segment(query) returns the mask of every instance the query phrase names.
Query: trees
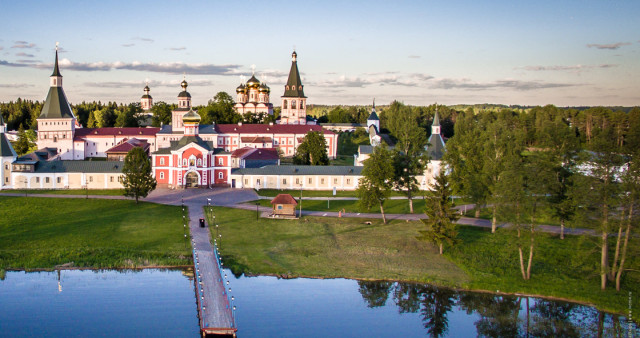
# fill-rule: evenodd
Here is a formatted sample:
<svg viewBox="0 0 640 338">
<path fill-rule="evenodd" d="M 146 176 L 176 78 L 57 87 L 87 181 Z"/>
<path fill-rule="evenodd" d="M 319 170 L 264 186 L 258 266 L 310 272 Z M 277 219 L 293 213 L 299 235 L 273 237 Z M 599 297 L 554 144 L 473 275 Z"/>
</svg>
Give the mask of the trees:
<svg viewBox="0 0 640 338">
<path fill-rule="evenodd" d="M 423 155 L 427 140 L 425 130 L 419 126 L 418 113 L 405 106 L 400 106 L 399 110 L 394 114 L 397 114 L 388 120 L 388 127 L 393 135 L 398 141 L 396 148 L 397 152 L 394 156 L 395 178 L 396 188 L 404 192 L 408 199 L 411 213 L 413 213 L 413 204 L 412 195 L 419 190 L 419 185 L 415 177 L 423 173 L 428 161 L 427 155 Z"/>
<path fill-rule="evenodd" d="M 152 126 L 156 127 L 160 127 L 162 125 L 171 125 L 171 116 L 172 106 L 162 101 L 158 101 L 151 107 L 151 111 L 153 115 L 152 120 Z"/>
<path fill-rule="evenodd" d="M 386 224 L 386 218 L 384 212 L 383 204 L 390 194 L 393 186 L 394 169 L 392 163 L 392 159 L 391 152 L 385 147 L 380 145 L 375 147 L 370 157 L 364 161 L 364 167 L 362 171 L 362 177 L 359 182 L 357 193 L 359 200 L 360 207 L 363 209 L 369 209 L 376 204 L 379 205 L 384 224 Z"/>
<path fill-rule="evenodd" d="M 138 127 L 139 123 L 137 117 L 142 111 L 138 103 L 132 103 L 125 107 L 123 107 L 117 111 L 117 116 L 115 124 L 115 127 Z"/>
<path fill-rule="evenodd" d="M 295 164 L 310 165 L 329 165 L 329 160 L 327 150 L 326 140 L 321 132 L 311 132 L 311 131 L 306 134 L 302 143 L 298 147 L 293 160 Z"/>
<path fill-rule="evenodd" d="M 130 197 L 135 197 L 137 205 L 139 197 L 145 197 L 156 188 L 156 181 L 151 172 L 151 164 L 147 155 L 143 149 L 139 147 L 135 147 L 129 151 L 124 161 L 123 171 L 124 177 L 122 183 L 125 190 L 124 195 Z"/>
<path fill-rule="evenodd" d="M 30 129 L 25 131 L 21 124 L 17 133 L 18 139 L 13 145 L 14 149 L 19 157 L 23 155 L 37 150 L 36 139 L 37 137 L 34 131 Z"/>
<path fill-rule="evenodd" d="M 207 106 L 203 107 L 198 111 L 202 118 L 201 124 L 207 124 L 216 123 L 220 124 L 231 123 L 238 123 L 244 118 L 234 110 L 234 99 L 226 92 L 218 92 L 213 99 L 209 101 Z"/>
<path fill-rule="evenodd" d="M 420 240 L 430 242 L 438 246 L 440 255 L 443 255 L 443 245 L 446 243 L 453 245 L 458 242 L 457 236 L 456 223 L 459 217 L 453 207 L 453 203 L 451 200 L 452 193 L 444 169 L 435 178 L 432 195 L 425 200 L 427 205 L 425 213 L 429 218 L 420 220 L 427 226 L 427 230 L 419 231 L 421 235 L 416 238 Z"/>
</svg>

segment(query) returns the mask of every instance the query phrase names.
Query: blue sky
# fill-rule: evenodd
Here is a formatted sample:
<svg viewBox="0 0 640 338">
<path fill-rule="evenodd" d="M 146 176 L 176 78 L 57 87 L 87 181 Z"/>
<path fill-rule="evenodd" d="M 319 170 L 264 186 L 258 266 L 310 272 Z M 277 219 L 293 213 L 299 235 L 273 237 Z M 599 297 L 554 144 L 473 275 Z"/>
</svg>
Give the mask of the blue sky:
<svg viewBox="0 0 640 338">
<path fill-rule="evenodd" d="M 278 107 L 290 65 L 290 55 L 295 46 L 309 104 L 369 104 L 375 96 L 377 103 L 386 104 L 395 99 L 415 105 L 473 103 L 493 103 L 535 105 L 640 105 L 640 19 L 640 1 L 399 1 L 393 3 L 389 1 L 246 1 L 242 2 L 196 1 L 0 1 L 0 102 L 21 98 L 42 100 L 47 94 L 56 41 L 60 42 L 61 69 L 66 94 L 72 103 L 95 100 L 125 102 L 139 101 L 146 80 L 150 81 L 151 93 L 156 101 L 175 102 L 184 72 L 195 104 L 204 104 L 221 90 L 233 94 L 242 77 L 251 77 L 251 64 L 256 66 L 255 75 L 271 87 L 271 101 Z"/>
</svg>

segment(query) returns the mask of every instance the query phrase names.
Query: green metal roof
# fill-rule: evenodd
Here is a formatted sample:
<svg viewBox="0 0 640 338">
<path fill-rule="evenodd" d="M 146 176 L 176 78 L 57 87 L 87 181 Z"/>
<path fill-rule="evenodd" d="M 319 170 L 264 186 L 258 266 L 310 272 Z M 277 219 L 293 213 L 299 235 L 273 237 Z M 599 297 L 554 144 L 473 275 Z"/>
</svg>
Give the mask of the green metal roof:
<svg viewBox="0 0 640 338">
<path fill-rule="evenodd" d="M 444 142 L 440 134 L 432 134 L 429 138 L 428 143 L 426 150 L 432 161 L 433 160 L 441 160 L 444 154 L 445 148 Z"/>
<path fill-rule="evenodd" d="M 76 118 L 73 114 L 70 106 L 67 100 L 66 96 L 62 87 L 50 87 L 50 89 L 45 102 L 43 106 L 41 115 L 37 118 L 42 119 L 72 118 Z"/>
<path fill-rule="evenodd" d="M 62 75 L 60 73 L 58 63 L 58 52 L 56 48 L 55 61 L 55 63 L 53 72 L 51 76 L 57 76 L 62 77 Z"/>
<path fill-rule="evenodd" d="M 260 168 L 244 168 L 232 170 L 232 174 L 241 175 L 320 175 L 349 176 L 360 176 L 363 168 L 362 166 L 327 166 L 295 165 L 268 165 Z"/>
<path fill-rule="evenodd" d="M 4 133 L 0 133 L 0 156 L 5 157 L 17 157 L 17 155 L 11 144 Z"/>
<path fill-rule="evenodd" d="M 124 162 L 116 161 L 72 161 L 37 161 L 35 168 L 35 173 L 63 173 L 61 172 L 70 173 L 121 173 Z"/>
<path fill-rule="evenodd" d="M 183 136 L 180 140 L 176 141 L 170 141 L 170 147 L 164 148 L 159 149 L 158 151 L 154 152 L 154 154 L 170 154 L 172 151 L 177 150 L 189 144 L 194 143 L 204 148 L 209 151 L 214 150 L 214 151 L 218 148 L 214 148 L 212 141 L 206 141 L 202 140 L 199 136 Z"/>
<path fill-rule="evenodd" d="M 297 65 L 297 62 L 295 58 L 297 55 L 294 51 L 294 61 L 293 59 L 287 83 L 289 90 L 285 89 L 285 93 L 284 93 L 283 97 L 292 97 L 305 98 L 302 84 Z"/>
<path fill-rule="evenodd" d="M 439 115 L 437 111 L 437 109 L 434 116 L 434 122 L 433 120 L 432 126 L 440 126 Z"/>
</svg>

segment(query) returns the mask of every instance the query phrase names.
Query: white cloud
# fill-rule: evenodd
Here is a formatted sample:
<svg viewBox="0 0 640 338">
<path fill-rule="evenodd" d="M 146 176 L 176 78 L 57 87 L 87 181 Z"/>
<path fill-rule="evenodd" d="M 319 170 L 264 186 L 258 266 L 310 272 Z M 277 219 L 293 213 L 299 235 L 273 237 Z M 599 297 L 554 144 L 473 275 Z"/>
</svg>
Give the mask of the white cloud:
<svg viewBox="0 0 640 338">
<path fill-rule="evenodd" d="M 604 44 L 587 44 L 587 47 L 590 48 L 604 49 L 613 50 L 619 49 L 622 46 L 631 45 L 631 43 L 627 42 L 616 42 L 618 43 Z"/>
</svg>

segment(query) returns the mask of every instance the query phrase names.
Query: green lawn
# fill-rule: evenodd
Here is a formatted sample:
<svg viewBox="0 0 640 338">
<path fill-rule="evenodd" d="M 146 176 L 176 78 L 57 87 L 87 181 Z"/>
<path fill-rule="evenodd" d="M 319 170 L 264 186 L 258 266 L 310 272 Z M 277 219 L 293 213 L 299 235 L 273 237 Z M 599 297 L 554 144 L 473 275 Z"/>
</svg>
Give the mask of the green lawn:
<svg viewBox="0 0 640 338">
<path fill-rule="evenodd" d="M 255 212 L 237 209 L 213 208 L 222 236 L 220 245 L 226 266 L 230 266 L 236 272 L 293 276 L 341 277 L 365 279 L 385 279 L 444 283 L 448 281 L 456 281 L 461 284 L 469 281 L 466 274 L 445 258 L 438 255 L 436 249 L 415 240 L 416 230 L 415 224 L 400 222 L 382 225 L 380 220 L 329 218 L 305 218 L 301 221 L 262 219 L 256 221 Z M 370 220 L 372 225 L 364 224 Z"/>
<path fill-rule="evenodd" d="M 327 200 L 305 200 L 303 197 L 302 204 L 302 209 L 312 211 L 333 211 L 337 212 L 343 210 L 348 213 L 360 213 L 364 212 L 369 213 L 380 213 L 380 208 L 378 207 L 371 208 L 370 210 L 361 210 L 358 203 L 358 200 L 329 200 L 329 207 L 327 207 Z M 409 214 L 409 202 L 405 198 L 400 200 L 388 200 L 384 202 L 384 209 L 385 213 L 404 214 Z M 421 197 L 420 199 L 413 199 L 414 213 L 424 213 L 425 204 Z M 259 200 L 260 206 L 267 206 L 271 207 L 270 200 L 263 199 Z M 297 201 L 299 196 L 295 196 Z M 255 201 L 247 203 L 255 203 Z"/>
<path fill-rule="evenodd" d="M 3 212 L 0 218 L 0 269 L 23 269 L 52 268 L 58 265 L 66 264 L 77 267 L 112 268 L 159 266 L 178 266 L 190 264 L 191 258 L 191 250 L 183 235 L 182 211 L 180 207 L 140 202 L 137 206 L 134 201 L 86 199 L 62 199 L 27 197 L 0 197 Z"/>
<path fill-rule="evenodd" d="M 598 273 L 599 249 L 591 238 L 570 236 L 562 241 L 556 235 L 541 234 L 537 235 L 531 281 L 524 281 L 520 275 L 514 231 L 501 229 L 494 235 L 487 229 L 464 226 L 459 227 L 460 245 L 445 248 L 445 256 L 438 255 L 435 247 L 416 240 L 417 231 L 424 228 L 421 222 L 392 221 L 385 226 L 378 220 L 306 217 L 301 220 L 287 220 L 255 219 L 255 212 L 224 208 L 214 208 L 222 235 L 221 250 L 226 262 L 236 273 L 281 275 L 286 276 L 333 277 L 424 282 L 463 288 L 514 293 L 523 293 L 569 299 L 595 304 L 601 309 L 623 313 L 628 310 L 628 291 L 640 295 L 640 262 L 638 258 L 638 238 L 633 241 L 632 257 L 628 259 L 630 271 L 625 275 L 622 292 L 616 292 L 611 285 L 606 291 L 600 291 Z M 633 302 L 633 310 L 638 312 L 640 302 Z"/>
<path fill-rule="evenodd" d="M 87 190 L 83 189 L 55 189 L 57 190 L 49 189 L 32 189 L 26 190 L 15 189 L 11 190 L 2 190 L 1 193 L 14 193 L 31 195 L 46 194 L 71 195 L 103 195 L 118 196 L 122 196 L 124 192 L 122 189 L 91 189 Z"/>
</svg>

